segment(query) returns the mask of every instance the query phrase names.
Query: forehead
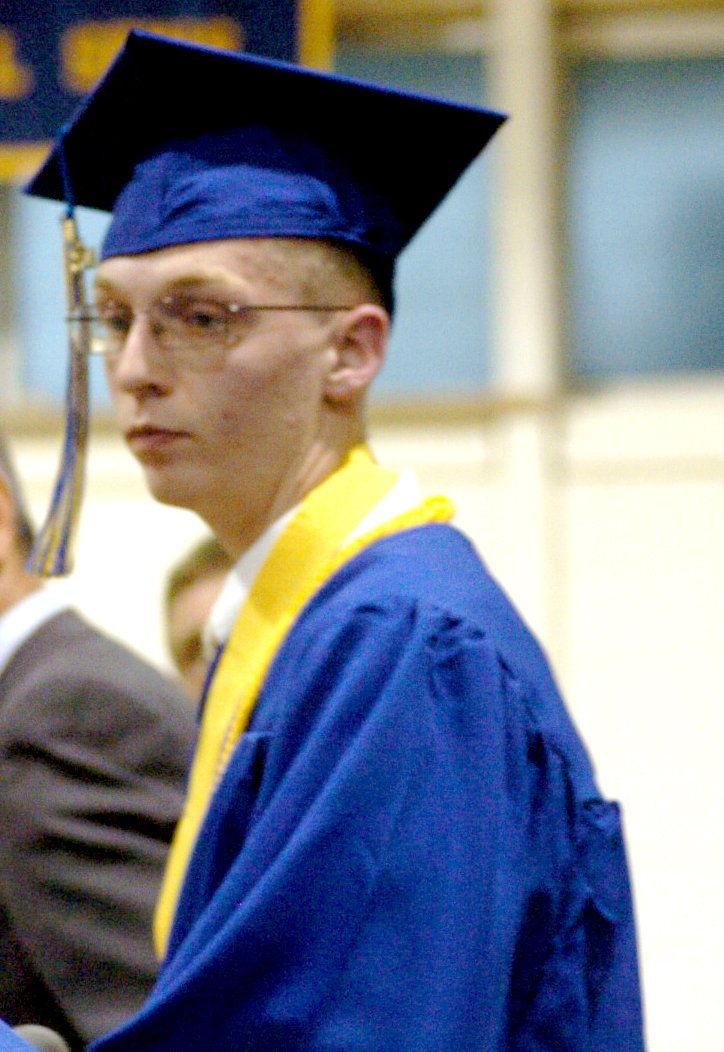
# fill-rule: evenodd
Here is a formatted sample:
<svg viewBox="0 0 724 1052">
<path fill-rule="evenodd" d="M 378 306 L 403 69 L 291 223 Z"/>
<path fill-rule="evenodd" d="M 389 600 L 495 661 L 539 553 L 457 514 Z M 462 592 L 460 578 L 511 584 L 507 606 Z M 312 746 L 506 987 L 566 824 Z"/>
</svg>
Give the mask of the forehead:
<svg viewBox="0 0 724 1052">
<path fill-rule="evenodd" d="M 100 262 L 96 272 L 96 286 L 101 290 L 109 288 L 123 292 L 145 291 L 151 293 L 170 286 L 219 286 L 238 291 L 270 285 L 282 287 L 292 278 L 291 265 L 285 267 L 285 255 L 283 245 L 270 239 L 232 239 L 169 247 L 144 254 L 112 257 Z"/>
</svg>

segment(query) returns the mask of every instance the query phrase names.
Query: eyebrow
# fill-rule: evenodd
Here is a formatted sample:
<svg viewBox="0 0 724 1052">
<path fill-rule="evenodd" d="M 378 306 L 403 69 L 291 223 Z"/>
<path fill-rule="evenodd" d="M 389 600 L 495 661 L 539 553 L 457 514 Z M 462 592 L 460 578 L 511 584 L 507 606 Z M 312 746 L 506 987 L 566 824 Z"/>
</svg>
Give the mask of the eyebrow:
<svg viewBox="0 0 724 1052">
<path fill-rule="evenodd" d="M 161 295 L 176 291 L 209 289 L 214 287 L 220 290 L 223 284 L 228 292 L 243 294 L 243 289 L 240 285 L 233 289 L 227 272 L 217 272 L 214 268 L 207 271 L 202 271 L 179 275 L 162 284 L 160 291 Z M 94 285 L 96 291 L 120 295 L 122 290 L 112 281 L 101 276 L 96 278 Z"/>
</svg>

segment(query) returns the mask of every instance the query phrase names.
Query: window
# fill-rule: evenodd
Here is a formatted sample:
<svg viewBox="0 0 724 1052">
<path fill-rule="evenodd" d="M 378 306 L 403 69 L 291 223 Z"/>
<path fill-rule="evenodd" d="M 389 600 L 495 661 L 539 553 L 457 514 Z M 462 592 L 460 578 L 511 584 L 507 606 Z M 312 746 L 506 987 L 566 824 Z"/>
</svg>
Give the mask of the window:
<svg viewBox="0 0 724 1052">
<path fill-rule="evenodd" d="M 387 363 L 376 385 L 378 399 L 420 395 L 457 396 L 483 389 L 490 377 L 491 363 L 489 321 L 490 311 L 487 252 L 489 224 L 487 182 L 490 155 L 487 151 L 477 159 L 400 258 L 397 275 L 397 311 Z M 341 73 L 480 106 L 484 98 L 483 65 L 480 54 L 419 51 L 392 54 L 374 46 L 342 43 L 337 48 L 336 70 Z M 431 141 L 431 153 L 439 147 Z"/>
<path fill-rule="evenodd" d="M 10 195 L 11 242 L 15 247 L 11 274 L 15 303 L 15 313 L 20 345 L 20 388 L 34 399 L 52 405 L 60 405 L 64 399 L 68 365 L 67 340 L 64 321 L 66 310 L 62 257 L 61 221 L 65 207 L 60 203 L 28 198 L 15 188 Z M 88 246 L 98 247 L 108 221 L 106 214 L 80 208 L 76 216 L 81 237 Z M 108 399 L 101 362 L 92 358 L 89 370 L 92 405 L 107 405 Z"/>
<path fill-rule="evenodd" d="M 724 369 L 724 106 L 724 60 L 713 58 L 694 59 L 577 61 L 569 67 L 570 126 L 569 130 L 568 227 L 570 242 L 571 364 L 576 375 L 593 379 L 627 375 Z"/>
</svg>

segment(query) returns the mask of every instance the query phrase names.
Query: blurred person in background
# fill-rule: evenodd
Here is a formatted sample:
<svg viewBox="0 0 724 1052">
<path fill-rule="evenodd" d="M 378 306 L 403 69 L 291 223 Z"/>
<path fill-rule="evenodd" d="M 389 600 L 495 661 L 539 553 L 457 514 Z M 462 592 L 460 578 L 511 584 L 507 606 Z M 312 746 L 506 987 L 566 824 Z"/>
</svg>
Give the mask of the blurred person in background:
<svg viewBox="0 0 724 1052">
<path fill-rule="evenodd" d="M 116 1026 L 139 1008 L 154 982 L 157 967 L 151 937 L 152 915 L 167 851 L 181 809 L 187 769 L 195 737 L 194 723 L 181 692 L 158 672 L 85 621 L 25 567 L 34 532 L 5 442 L 0 438 L 0 1015 L 12 1024 L 34 1023 L 52 1027 L 76 1050 Z"/>
<path fill-rule="evenodd" d="M 208 627 L 209 617 L 233 563 L 217 539 L 213 535 L 200 540 L 172 566 L 166 580 L 164 594 L 164 616 L 168 649 L 181 681 L 192 701 L 196 703 L 200 700 L 209 665 L 215 650 L 214 640 Z"/>
</svg>

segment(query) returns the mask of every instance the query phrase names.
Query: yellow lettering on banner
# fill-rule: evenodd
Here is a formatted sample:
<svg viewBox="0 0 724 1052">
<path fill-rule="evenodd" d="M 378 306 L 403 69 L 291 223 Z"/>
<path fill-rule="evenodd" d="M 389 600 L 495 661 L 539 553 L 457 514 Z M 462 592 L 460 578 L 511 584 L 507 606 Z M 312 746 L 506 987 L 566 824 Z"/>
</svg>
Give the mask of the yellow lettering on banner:
<svg viewBox="0 0 724 1052">
<path fill-rule="evenodd" d="M 51 144 L 47 143 L 28 144 L 24 143 L 0 143 L 0 181 L 5 181 L 13 183 L 21 183 L 27 180 L 39 167 L 46 158 Z"/>
<path fill-rule="evenodd" d="M 333 67 L 334 57 L 335 0 L 297 0 L 298 32 L 297 57 L 302 65 L 327 71 Z"/>
<path fill-rule="evenodd" d="M 209 18 L 123 19 L 77 23 L 65 31 L 61 39 L 61 70 L 62 86 L 71 93 L 84 94 L 93 88 L 121 47 L 130 29 L 140 29 L 199 44 L 235 50 L 241 49 L 244 44 L 244 33 L 240 23 L 229 17 L 207 17 Z"/>
<path fill-rule="evenodd" d="M 17 41 L 11 32 L 0 26 L 0 100 L 11 101 L 29 96 L 34 88 L 34 77 L 31 69 L 21 63 L 17 55 Z"/>
</svg>

